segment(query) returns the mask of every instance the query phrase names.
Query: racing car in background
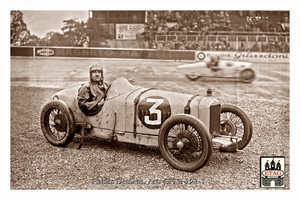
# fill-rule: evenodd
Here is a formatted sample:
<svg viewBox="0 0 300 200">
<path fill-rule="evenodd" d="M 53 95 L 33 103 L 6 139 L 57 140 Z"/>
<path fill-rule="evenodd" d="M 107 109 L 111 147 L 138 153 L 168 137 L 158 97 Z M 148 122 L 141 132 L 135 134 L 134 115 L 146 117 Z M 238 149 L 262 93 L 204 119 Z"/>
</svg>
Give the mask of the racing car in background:
<svg viewBox="0 0 300 200">
<path fill-rule="evenodd" d="M 199 169 L 206 165 L 210 158 L 214 149 L 227 152 L 233 152 L 240 151 L 247 146 L 251 139 L 253 130 L 251 121 L 243 110 L 233 105 L 225 104 L 221 104 L 216 98 L 212 96 L 212 92 L 209 88 L 204 94 L 185 94 L 143 87 L 134 85 L 125 78 L 121 77 L 116 79 L 109 86 L 105 98 L 104 104 L 101 110 L 93 115 L 86 115 L 80 110 L 77 100 L 77 93 L 80 85 L 62 90 L 53 95 L 42 107 L 40 118 L 41 129 L 47 141 L 51 144 L 58 147 L 65 147 L 71 142 L 76 134 L 82 139 L 78 149 L 83 145 L 85 137 L 98 138 L 112 142 L 114 141 L 130 143 L 149 146 L 159 147 L 161 153 L 164 159 L 173 167 L 179 170 L 186 171 L 194 171 Z"/>
<path fill-rule="evenodd" d="M 186 76 L 190 80 L 194 81 L 201 77 L 220 78 L 228 78 L 238 80 L 245 83 L 249 83 L 253 82 L 256 77 L 255 72 L 252 67 L 252 63 L 249 62 L 235 61 L 222 60 L 218 57 L 213 56 L 206 61 L 200 61 L 195 63 L 179 65 L 177 68 L 177 70 Z"/>
</svg>

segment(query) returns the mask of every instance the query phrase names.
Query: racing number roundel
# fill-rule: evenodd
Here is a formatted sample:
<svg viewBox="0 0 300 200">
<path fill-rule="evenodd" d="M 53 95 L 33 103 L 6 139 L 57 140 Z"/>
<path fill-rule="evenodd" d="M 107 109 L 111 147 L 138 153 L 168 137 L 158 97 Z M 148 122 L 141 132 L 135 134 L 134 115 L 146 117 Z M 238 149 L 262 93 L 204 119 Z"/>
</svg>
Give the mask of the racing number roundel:
<svg viewBox="0 0 300 200">
<path fill-rule="evenodd" d="M 169 101 L 165 98 L 158 96 L 150 96 L 143 99 L 139 102 L 137 112 L 138 110 L 138 116 L 143 125 L 151 129 L 156 129 L 160 128 L 163 123 L 166 119 L 170 117 L 171 113 L 171 109 Z"/>
<path fill-rule="evenodd" d="M 200 60 L 204 60 L 206 56 L 205 55 L 203 52 L 200 52 L 197 54 L 197 58 Z"/>
</svg>

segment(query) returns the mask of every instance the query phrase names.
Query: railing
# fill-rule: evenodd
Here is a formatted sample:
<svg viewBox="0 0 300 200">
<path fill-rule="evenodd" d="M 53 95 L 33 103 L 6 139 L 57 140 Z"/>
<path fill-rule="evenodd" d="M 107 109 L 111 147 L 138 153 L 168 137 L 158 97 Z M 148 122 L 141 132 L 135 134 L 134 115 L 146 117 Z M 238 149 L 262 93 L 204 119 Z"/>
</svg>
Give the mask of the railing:
<svg viewBox="0 0 300 200">
<path fill-rule="evenodd" d="M 274 35 L 268 35 L 270 36 L 264 35 L 156 35 L 155 38 L 156 41 L 205 41 L 209 41 L 220 42 L 224 41 L 229 42 L 274 42 L 276 41 L 281 42 L 285 42 L 289 43 L 290 41 L 290 36 Z"/>
<path fill-rule="evenodd" d="M 273 35 L 248 35 L 224 35 L 220 34 L 214 35 L 155 35 L 154 47 L 153 45 L 149 48 L 166 49 L 190 49 L 213 50 L 217 50 L 238 51 L 236 50 L 246 51 L 250 50 L 251 51 L 276 52 L 289 52 L 290 35 L 276 34 L 273 33 Z M 177 43 L 177 47 L 173 45 Z"/>
</svg>

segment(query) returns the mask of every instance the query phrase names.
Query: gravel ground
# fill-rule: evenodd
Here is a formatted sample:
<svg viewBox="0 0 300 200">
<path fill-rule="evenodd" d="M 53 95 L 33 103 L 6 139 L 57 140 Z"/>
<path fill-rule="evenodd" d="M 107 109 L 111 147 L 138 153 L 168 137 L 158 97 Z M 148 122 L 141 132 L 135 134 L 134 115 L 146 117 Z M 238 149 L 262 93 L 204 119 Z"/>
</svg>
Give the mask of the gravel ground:
<svg viewBox="0 0 300 200">
<path fill-rule="evenodd" d="M 232 103 L 244 109 L 253 123 L 254 133 L 251 141 L 243 152 L 233 153 L 214 152 L 211 159 L 207 165 L 201 169 L 192 173 L 179 171 L 168 165 L 161 155 L 158 148 L 153 148 L 121 143 L 111 144 L 102 140 L 87 139 L 82 148 L 78 151 L 79 138 L 75 137 L 74 141 L 65 148 L 58 148 L 49 144 L 42 134 L 39 121 L 41 106 L 52 94 L 59 90 L 55 88 L 17 87 L 11 86 L 11 111 L 10 178 L 10 188 L 14 190 L 63 189 L 97 190 L 101 189 L 110 190 L 120 189 L 124 190 L 135 189 L 160 189 L 207 190 L 260 190 L 260 156 L 285 156 L 285 164 L 286 178 L 285 187 L 276 190 L 290 190 L 290 134 L 289 130 L 290 124 L 290 108 L 289 101 L 265 100 L 257 100 L 249 98 L 241 99 L 238 102 L 234 99 L 226 98 L 226 103 Z"/>
</svg>

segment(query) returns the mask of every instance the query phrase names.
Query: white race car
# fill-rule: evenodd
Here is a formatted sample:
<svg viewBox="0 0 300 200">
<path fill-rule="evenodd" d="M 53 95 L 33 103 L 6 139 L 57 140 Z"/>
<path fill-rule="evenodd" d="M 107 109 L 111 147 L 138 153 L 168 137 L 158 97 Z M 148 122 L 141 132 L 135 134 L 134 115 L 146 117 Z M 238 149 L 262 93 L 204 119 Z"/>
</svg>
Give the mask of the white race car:
<svg viewBox="0 0 300 200">
<path fill-rule="evenodd" d="M 256 75 L 252 67 L 252 63 L 248 62 L 235 61 L 221 60 L 219 58 L 215 57 L 211 57 L 208 61 L 202 61 L 194 63 L 188 64 L 184 64 L 177 67 L 180 73 L 181 72 L 189 79 L 194 81 L 201 77 L 222 78 L 227 78 L 236 79 L 242 82 L 249 83 L 250 83 L 255 79 Z"/>
</svg>

